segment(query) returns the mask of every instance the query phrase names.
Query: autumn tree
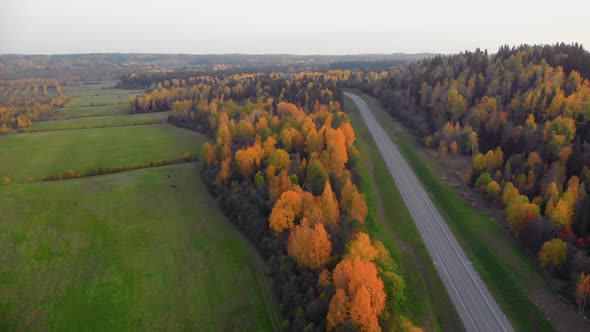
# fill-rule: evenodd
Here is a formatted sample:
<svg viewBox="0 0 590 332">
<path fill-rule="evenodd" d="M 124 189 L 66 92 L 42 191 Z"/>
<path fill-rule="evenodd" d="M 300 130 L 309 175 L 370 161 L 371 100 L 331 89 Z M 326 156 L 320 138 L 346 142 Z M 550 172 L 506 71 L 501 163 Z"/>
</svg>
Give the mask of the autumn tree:
<svg viewBox="0 0 590 332">
<path fill-rule="evenodd" d="M 340 176 L 344 172 L 345 165 L 348 160 L 348 155 L 346 147 L 346 140 L 344 134 L 340 128 L 337 129 L 327 128 L 325 130 L 326 149 L 324 150 L 322 160 L 328 171 Z"/>
<path fill-rule="evenodd" d="M 349 147 L 353 145 L 355 141 L 355 135 L 354 130 L 350 124 L 351 123 L 345 122 L 340 126 L 345 138 L 346 146 Z"/>
<path fill-rule="evenodd" d="M 342 210 L 346 212 L 348 221 L 355 220 L 361 222 L 359 223 L 364 223 L 366 216 L 368 213 L 368 208 L 366 202 L 364 198 L 358 191 L 355 185 L 351 181 L 350 179 L 347 179 L 342 189 L 341 194 L 340 206 Z"/>
<path fill-rule="evenodd" d="M 332 331 L 346 321 L 350 320 L 350 300 L 344 289 L 338 288 L 335 294 L 332 298 L 330 302 L 327 317 L 327 330 Z"/>
<path fill-rule="evenodd" d="M 489 195 L 493 197 L 497 197 L 500 191 L 500 186 L 496 181 L 492 181 L 488 183 L 486 187 L 486 191 Z"/>
<path fill-rule="evenodd" d="M 512 199 L 518 196 L 519 196 L 519 192 L 517 188 L 515 188 L 513 184 L 509 181 L 505 186 L 502 193 L 502 201 L 503 205 L 508 205 Z"/>
<path fill-rule="evenodd" d="M 557 203 L 550 211 L 550 217 L 553 223 L 561 228 L 570 227 L 573 221 L 574 216 L 574 212 L 573 208 L 572 203 L 565 198 L 561 198 Z"/>
<path fill-rule="evenodd" d="M 258 143 L 253 146 L 243 149 L 236 151 L 235 155 L 235 159 L 238 166 L 240 170 L 241 175 L 248 178 L 253 176 L 257 169 L 261 164 L 263 153 L 261 145 Z"/>
<path fill-rule="evenodd" d="M 333 224 L 337 223 L 340 217 L 339 207 L 338 202 L 333 192 L 329 181 L 326 181 L 323 192 L 321 198 L 321 205 L 322 213 L 324 220 L 323 220 L 325 224 Z"/>
<path fill-rule="evenodd" d="M 453 122 L 457 121 L 461 119 L 465 113 L 467 109 L 467 104 L 465 98 L 455 89 L 453 88 L 448 91 L 447 98 L 446 103 L 447 101 L 447 111 L 451 116 Z"/>
<path fill-rule="evenodd" d="M 536 204 L 530 203 L 528 197 L 523 195 L 512 198 L 506 208 L 505 212 L 508 223 L 512 231 L 518 230 L 526 216 L 530 214 L 534 216 L 540 216 L 540 208 Z"/>
<path fill-rule="evenodd" d="M 332 248 L 329 236 L 322 224 L 318 223 L 312 226 L 309 225 L 307 219 L 303 219 L 300 225 L 295 226 L 288 239 L 288 254 L 296 260 L 301 265 L 312 269 L 316 269 L 326 264 L 330 258 Z"/>
<path fill-rule="evenodd" d="M 267 167 L 266 172 L 267 176 L 269 197 L 271 202 L 275 202 L 281 195 L 283 193 L 288 190 L 292 187 L 292 183 L 290 178 L 286 170 L 281 170 L 278 175 L 275 175 L 275 168 L 271 165 Z"/>
<path fill-rule="evenodd" d="M 227 157 L 229 158 L 224 159 L 221 164 L 221 169 L 219 173 L 217 178 L 218 182 L 223 183 L 221 184 L 226 184 L 231 174 L 230 168 L 231 164 L 231 157 Z"/>
<path fill-rule="evenodd" d="M 385 306 L 386 295 L 384 291 L 384 286 L 382 281 L 377 274 L 377 269 L 374 263 L 358 260 L 343 259 L 335 268 L 333 274 L 334 285 L 338 289 L 343 289 L 352 301 L 350 311 L 351 315 L 351 319 L 357 327 L 364 331 L 368 331 L 372 328 L 380 329 L 376 323 Z"/>
<path fill-rule="evenodd" d="M 553 268 L 559 268 L 565 263 L 566 259 L 566 243 L 560 239 L 554 239 L 544 243 L 539 252 L 538 255 L 540 261 L 541 267 L 545 268 L 550 267 L 553 271 Z"/>
<path fill-rule="evenodd" d="M 352 260 L 356 260 L 355 259 L 369 262 L 375 260 L 379 253 L 375 247 L 374 247 L 368 234 L 360 232 L 356 234 L 355 238 L 347 245 L 347 252 L 345 258 Z"/>
<path fill-rule="evenodd" d="M 284 150 L 282 149 L 276 149 L 270 153 L 268 160 L 270 165 L 271 165 L 277 170 L 286 170 L 288 171 L 290 167 L 291 161 L 289 154 Z"/>
<path fill-rule="evenodd" d="M 206 164 L 207 165 L 211 165 L 217 161 L 217 156 L 214 148 L 211 144 L 207 142 L 208 143 L 204 143 L 201 149 L 201 155 L 200 160 Z"/>
<path fill-rule="evenodd" d="M 300 194 L 294 191 L 285 191 L 280 197 L 273 207 L 269 220 L 269 227 L 277 234 L 278 234 L 287 229 L 293 228 L 295 220 L 302 216 L 302 199 Z"/>
<path fill-rule="evenodd" d="M 371 297 L 367 289 L 364 285 L 361 285 L 355 294 L 352 303 L 350 311 L 350 315 L 351 319 L 360 330 L 361 331 L 381 331 L 381 330 L 378 324 L 378 319 L 374 312 L 371 301 Z"/>
<path fill-rule="evenodd" d="M 306 191 L 302 193 L 303 217 L 309 221 L 310 225 L 314 225 L 314 224 L 323 222 L 324 219 L 323 216 L 321 198 L 317 196 L 313 196 L 313 194 Z"/>
<path fill-rule="evenodd" d="M 319 134 L 314 125 L 307 134 L 305 141 L 305 152 L 309 153 L 313 157 L 318 157 L 322 150 L 323 150 L 324 142 L 323 136 Z"/>
<path fill-rule="evenodd" d="M 275 149 L 276 143 L 277 145 L 277 139 L 272 136 L 268 136 L 270 137 L 267 137 L 263 144 L 263 156 L 264 158 L 268 158 Z"/>
</svg>

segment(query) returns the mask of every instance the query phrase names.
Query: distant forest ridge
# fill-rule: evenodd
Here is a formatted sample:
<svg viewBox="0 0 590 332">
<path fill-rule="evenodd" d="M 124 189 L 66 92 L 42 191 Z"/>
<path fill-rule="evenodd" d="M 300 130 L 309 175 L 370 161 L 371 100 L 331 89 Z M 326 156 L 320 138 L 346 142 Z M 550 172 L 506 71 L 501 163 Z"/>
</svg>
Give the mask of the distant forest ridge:
<svg viewBox="0 0 590 332">
<path fill-rule="evenodd" d="M 93 53 L 83 54 L 30 55 L 10 54 L 0 55 L 0 79 L 5 80 L 28 78 L 53 78 L 68 75 L 80 76 L 81 81 L 106 80 L 118 79 L 123 75 L 135 73 L 233 71 L 240 72 L 273 71 L 277 72 L 304 71 L 346 70 L 379 71 L 388 70 L 398 65 L 422 60 L 441 58 L 442 54 L 426 53 L 359 54 L 351 55 L 305 55 L 283 54 L 166 54 L 144 53 Z M 503 45 L 494 53 L 478 49 L 474 52 L 481 52 L 488 56 L 500 56 L 505 58 L 526 49 L 538 61 L 544 58 L 551 66 L 562 66 L 567 74 L 575 67 L 586 78 L 590 72 L 590 56 L 580 43 L 557 43 L 552 45 L 534 45 L 522 44 L 518 46 Z M 457 55 L 469 54 L 471 51 L 467 50 Z"/>
<path fill-rule="evenodd" d="M 434 56 L 430 53 L 408 54 L 403 53 L 385 54 L 333 55 L 300 55 L 278 54 L 251 55 L 247 54 L 202 54 L 198 55 L 182 54 L 149 54 L 97 53 L 95 54 L 46 55 L 26 55 L 10 54 L 0 55 L 0 79 L 13 79 L 31 77 L 47 77 L 62 76 L 66 74 L 85 76 L 98 79 L 115 78 L 122 74 L 135 72 L 158 71 L 193 71 L 270 69 L 278 71 L 325 70 L 337 63 L 352 65 L 362 63 L 379 63 L 379 67 L 387 64 L 386 69 L 400 63 L 405 63 Z"/>
</svg>

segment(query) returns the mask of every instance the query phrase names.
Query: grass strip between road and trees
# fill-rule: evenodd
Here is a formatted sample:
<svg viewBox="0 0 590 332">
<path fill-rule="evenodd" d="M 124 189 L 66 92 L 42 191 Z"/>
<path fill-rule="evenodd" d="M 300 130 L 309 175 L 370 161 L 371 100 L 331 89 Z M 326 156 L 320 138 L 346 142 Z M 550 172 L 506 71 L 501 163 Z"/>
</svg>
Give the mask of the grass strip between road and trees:
<svg viewBox="0 0 590 332">
<path fill-rule="evenodd" d="M 416 140 L 413 136 L 399 130 L 399 125 L 386 113 L 378 102 L 373 98 L 357 91 L 352 91 L 365 100 L 378 121 L 394 142 L 421 182 L 453 232 L 481 277 L 517 331 L 553 331 L 552 325 L 547 318 L 532 301 L 527 291 L 527 282 L 532 278 L 540 278 L 531 263 L 519 250 L 497 222 L 474 208 L 457 193 L 451 186 L 444 183 L 437 176 L 432 166 L 419 154 Z M 493 248 L 492 241 L 500 241 L 506 252 L 510 255 L 510 259 L 520 266 L 517 273 L 504 260 Z"/>
</svg>

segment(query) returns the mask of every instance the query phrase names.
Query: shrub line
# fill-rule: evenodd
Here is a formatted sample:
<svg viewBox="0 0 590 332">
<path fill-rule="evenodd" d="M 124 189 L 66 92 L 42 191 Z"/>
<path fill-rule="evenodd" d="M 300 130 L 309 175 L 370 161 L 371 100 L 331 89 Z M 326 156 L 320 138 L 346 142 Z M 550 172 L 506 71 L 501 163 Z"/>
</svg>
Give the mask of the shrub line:
<svg viewBox="0 0 590 332">
<path fill-rule="evenodd" d="M 109 167 L 90 169 L 81 173 L 75 170 L 69 170 L 64 173 L 58 173 L 45 176 L 36 179 L 34 178 L 19 182 L 21 184 L 41 182 L 46 182 L 66 180 L 73 179 L 111 174 L 134 170 L 156 167 L 178 164 L 198 161 L 198 157 L 189 156 L 186 158 L 182 158 L 167 160 L 156 160 L 148 162 L 131 164 L 123 166 Z"/>
<path fill-rule="evenodd" d="M 34 133 L 39 132 L 62 131 L 76 130 L 93 129 L 107 128 L 118 127 L 122 127 L 135 126 L 150 125 L 167 123 L 163 120 L 150 120 L 152 121 L 141 122 L 126 124 L 99 125 L 87 125 L 79 127 L 69 128 L 48 128 L 34 129 L 34 127 L 31 127 L 24 129 L 19 130 L 18 133 Z M 71 120 L 70 118 L 66 120 Z"/>
</svg>

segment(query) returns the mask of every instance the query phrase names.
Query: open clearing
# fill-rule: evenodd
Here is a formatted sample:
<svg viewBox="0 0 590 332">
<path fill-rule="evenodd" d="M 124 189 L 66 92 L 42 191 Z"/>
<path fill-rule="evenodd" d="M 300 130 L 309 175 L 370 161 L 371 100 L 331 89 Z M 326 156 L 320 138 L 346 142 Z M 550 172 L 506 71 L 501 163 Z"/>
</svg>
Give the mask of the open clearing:
<svg viewBox="0 0 590 332">
<path fill-rule="evenodd" d="M 32 127 L 26 129 L 25 131 L 41 131 L 58 130 L 73 129 L 90 128 L 114 126 L 134 125 L 145 124 L 153 124 L 157 122 L 166 122 L 168 116 L 171 112 L 159 112 L 153 113 L 131 115 L 114 115 L 106 116 L 88 117 L 66 120 L 54 120 L 34 122 Z"/>
<path fill-rule="evenodd" d="M 71 100 L 64 105 L 66 108 L 92 106 L 114 104 L 128 104 L 128 96 L 141 94 L 144 90 L 131 90 L 115 89 L 102 87 L 98 89 L 74 91 L 63 90 L 63 94 L 74 96 Z"/>
<path fill-rule="evenodd" d="M 94 107 L 73 107 L 60 110 L 86 110 L 91 117 L 82 119 L 36 122 L 32 128 L 52 131 L 12 134 L 0 137 L 0 176 L 10 177 L 12 184 L 0 188 L 0 330 L 105 331 L 137 330 L 254 331 L 280 330 L 280 321 L 264 271 L 263 262 L 252 247 L 221 213 L 199 178 L 199 164 L 193 162 L 62 181 L 18 184 L 31 177 L 36 178 L 73 169 L 81 171 L 103 167 L 115 167 L 158 160 L 181 159 L 185 151 L 196 155 L 205 138 L 198 133 L 164 124 L 138 125 L 141 121 L 165 121 L 168 113 L 106 116 Z M 66 87 L 74 105 L 85 104 L 89 99 L 76 94 L 94 94 L 101 86 Z M 112 93 L 105 101 L 111 103 L 118 93 Z M 117 89 L 126 99 L 130 91 Z M 126 113 L 126 105 L 120 104 L 120 113 Z M 91 126 L 106 128 L 77 129 Z"/>
<path fill-rule="evenodd" d="M 51 119 L 69 119 L 87 117 L 101 116 L 114 115 L 126 115 L 128 112 L 128 104 L 107 104 L 109 105 L 97 106 L 74 107 L 70 107 L 60 108 L 52 111 Z"/>
<path fill-rule="evenodd" d="M 82 117 L 87 117 L 113 115 L 125 115 L 128 111 L 128 98 L 142 93 L 144 90 L 130 90 L 116 89 L 112 88 L 112 84 L 92 84 L 94 85 L 71 86 L 67 86 L 63 88 L 63 94 L 73 98 L 65 104 L 63 108 L 59 108 L 53 111 L 50 117 L 52 119 L 68 119 Z"/>
<path fill-rule="evenodd" d="M 56 173 L 62 174 L 71 169 L 79 171 L 101 168 L 128 165 L 136 163 L 160 160 L 181 159 L 184 152 L 188 152 L 195 156 L 206 139 L 198 133 L 164 124 L 162 125 L 153 125 L 56 131 L 19 134 L 13 134 L 0 137 L 0 176 L 7 176 L 14 182 L 20 182 L 31 178 L 38 178 Z"/>
<path fill-rule="evenodd" d="M 270 330 L 269 324 L 253 267 L 253 259 L 244 247 L 248 245 L 220 212 L 199 179 L 197 163 L 189 163 L 57 182 L 4 186 L 0 198 L 0 249 L 3 254 L 0 258 L 0 319 L 7 327 L 26 330 L 50 329 L 58 331 L 105 330 Z"/>
</svg>

